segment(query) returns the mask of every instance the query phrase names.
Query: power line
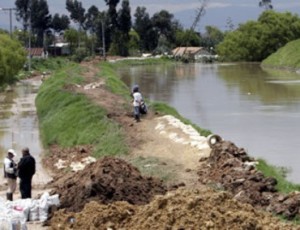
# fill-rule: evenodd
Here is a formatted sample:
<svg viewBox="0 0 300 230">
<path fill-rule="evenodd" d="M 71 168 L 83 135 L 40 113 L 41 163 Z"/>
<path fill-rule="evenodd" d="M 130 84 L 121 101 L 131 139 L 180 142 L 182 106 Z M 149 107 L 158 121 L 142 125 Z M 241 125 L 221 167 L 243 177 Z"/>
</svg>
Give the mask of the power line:
<svg viewBox="0 0 300 230">
<path fill-rule="evenodd" d="M 0 10 L 5 11 L 9 11 L 10 23 L 10 35 L 12 38 L 12 11 L 17 9 L 15 8 L 0 8 Z"/>
</svg>

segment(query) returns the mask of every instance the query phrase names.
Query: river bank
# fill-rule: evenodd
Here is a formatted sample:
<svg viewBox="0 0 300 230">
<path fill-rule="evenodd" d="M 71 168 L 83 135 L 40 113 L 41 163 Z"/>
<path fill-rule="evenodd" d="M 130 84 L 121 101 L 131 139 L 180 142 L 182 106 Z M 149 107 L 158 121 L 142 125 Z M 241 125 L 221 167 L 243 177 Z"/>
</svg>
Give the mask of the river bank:
<svg viewBox="0 0 300 230">
<path fill-rule="evenodd" d="M 267 227 L 271 226 L 283 229 L 297 229 L 296 226 L 282 223 L 268 213 L 256 210 L 247 204 L 239 203 L 233 195 L 224 191 L 220 193 L 221 187 L 214 187 L 221 183 L 212 179 L 213 177 L 206 176 L 206 185 L 199 176 L 199 169 L 208 166 L 211 149 L 207 144 L 206 135 L 210 132 L 190 125 L 189 121 L 181 117 L 172 107 L 158 103 L 149 103 L 149 112 L 140 123 L 135 123 L 131 114 L 131 104 L 128 89 L 116 76 L 111 66 L 94 61 L 79 65 L 71 65 L 47 79 L 40 89 L 37 104 L 43 142 L 48 152 L 44 162 L 44 167 L 51 169 L 54 174 L 54 179 L 47 187 L 54 193 L 60 194 L 63 209 L 55 212 L 50 224 L 52 229 L 84 229 L 88 226 L 102 229 L 122 227 L 126 229 L 159 229 L 167 227 L 198 227 L 216 228 L 220 226 L 230 228 L 245 226 Z M 188 207 L 190 215 L 182 215 L 181 208 Z M 143 200 L 143 206 L 135 206 Z M 100 207 L 94 201 L 101 202 Z M 114 158 L 104 158 L 109 155 Z M 150 220 L 156 220 L 156 225 Z M 229 205 L 223 207 L 224 202 Z M 219 167 L 220 172 L 224 169 Z M 208 202 L 202 203 L 203 199 Z M 101 209 L 100 213 L 95 211 Z M 199 215 L 204 216 L 202 220 Z"/>
<path fill-rule="evenodd" d="M 112 68 L 106 65 L 101 65 L 96 61 L 92 62 L 81 64 L 83 70 L 82 75 L 83 79 L 79 81 L 78 76 L 73 70 L 68 69 L 60 73 L 60 75 L 66 74 L 67 84 L 64 84 L 61 80 L 57 79 L 61 84 L 55 93 L 70 93 L 75 101 L 77 96 L 85 95 L 88 99 L 89 107 L 98 106 L 104 109 L 101 116 L 95 118 L 119 124 L 118 132 L 125 142 L 121 142 L 127 147 L 121 150 L 116 156 L 138 167 L 144 176 L 154 176 L 163 179 L 163 182 L 170 191 L 180 187 L 187 189 L 201 189 L 204 185 L 199 181 L 198 170 L 201 165 L 206 164 L 210 151 L 208 147 L 205 147 L 205 140 L 200 150 L 195 144 L 190 146 L 186 143 L 195 143 L 191 140 L 185 139 L 189 137 L 184 130 L 189 125 L 177 121 L 175 117 L 179 115 L 172 109 L 165 105 L 157 104 L 150 104 L 150 113 L 145 117 L 143 117 L 141 123 L 135 123 L 131 115 L 131 105 L 128 90 L 121 82 L 116 84 L 116 81 Z M 60 143 L 60 146 L 53 149 L 48 157 L 47 165 L 53 168 L 59 161 L 64 163 L 64 167 L 57 169 L 56 183 L 52 184 L 55 189 L 53 192 L 58 192 L 63 197 L 68 188 L 62 185 L 67 185 L 71 177 L 78 180 L 85 175 L 94 175 L 92 181 L 85 179 L 85 188 L 93 188 L 94 193 L 87 192 L 84 199 L 79 198 L 75 193 L 68 193 L 68 200 L 77 198 L 82 201 L 89 200 L 87 194 L 92 194 L 92 200 L 98 200 L 97 196 L 103 196 L 103 189 L 97 190 L 95 186 L 101 188 L 102 183 L 106 184 L 103 188 L 107 186 L 105 180 L 96 185 L 93 181 L 97 181 L 97 173 L 93 162 L 81 175 L 81 172 L 72 172 L 70 165 L 74 163 L 74 159 L 78 162 L 90 155 L 99 158 L 100 162 L 105 153 L 109 155 L 112 150 L 119 149 L 114 147 L 117 142 L 112 143 L 109 148 L 94 147 L 90 148 L 83 146 L 77 149 L 62 147 L 65 139 L 57 134 L 54 139 L 49 138 L 56 143 Z M 58 226 L 69 226 L 67 221 L 72 213 L 64 215 L 60 212 L 55 214 L 50 226 L 59 230 Z M 119 182 L 111 184 L 111 191 L 118 190 L 117 188 L 128 180 L 120 175 L 121 178 Z M 45 88 L 53 88 L 53 83 L 50 77 L 49 81 L 50 85 L 47 86 L 47 80 L 44 87 L 46 87 L 40 91 L 43 96 L 49 95 L 52 99 L 53 95 L 46 94 Z M 173 122 L 169 121 L 164 115 L 166 111 L 175 115 Z M 90 223 L 94 217 L 85 219 L 81 223 L 78 218 L 78 223 L 85 224 Z M 206 140 L 205 137 L 200 135 L 196 140 L 198 144 L 201 139 Z M 105 144 L 100 134 L 96 134 L 99 138 L 101 144 Z M 42 114 L 47 117 L 46 111 L 51 112 L 43 107 Z M 77 191 L 82 189 L 76 188 L 76 183 L 71 183 L 71 185 Z M 72 207 L 64 203 L 64 207 L 72 210 Z M 114 173 L 115 168 L 110 168 L 108 173 Z M 111 132 L 106 129 L 105 135 L 109 136 Z M 72 83 L 72 76 L 75 76 L 76 82 Z M 75 135 L 74 131 L 82 131 L 82 129 L 72 129 Z M 121 200 L 126 200 L 126 196 L 118 199 Z M 117 194 L 108 192 L 114 197 Z M 37 105 L 45 103 L 37 101 Z M 83 210 L 80 215 L 86 215 Z M 99 142 L 95 141 L 96 147 Z M 55 102 L 55 107 L 59 107 Z M 164 127 L 161 131 L 159 127 Z M 78 140 L 78 136 L 73 142 Z M 164 109 L 157 110 L 159 107 Z M 88 129 L 85 133 L 89 134 Z M 57 219 L 58 215 L 62 218 Z M 79 144 L 88 144 L 83 142 Z M 70 120 L 74 121 L 71 116 Z"/>
</svg>

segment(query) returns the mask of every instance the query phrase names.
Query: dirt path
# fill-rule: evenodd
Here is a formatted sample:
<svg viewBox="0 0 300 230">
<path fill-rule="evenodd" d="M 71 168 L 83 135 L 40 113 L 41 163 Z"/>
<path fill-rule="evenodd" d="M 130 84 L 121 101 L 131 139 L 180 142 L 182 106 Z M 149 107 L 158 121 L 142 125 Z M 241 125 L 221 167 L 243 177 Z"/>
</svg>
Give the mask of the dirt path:
<svg viewBox="0 0 300 230">
<path fill-rule="evenodd" d="M 136 162 L 135 158 L 148 158 L 153 159 L 153 162 L 145 160 L 141 162 L 139 166 L 149 168 L 154 167 L 158 164 L 160 165 L 155 169 L 162 171 L 157 174 L 168 172 L 170 178 L 168 179 L 170 183 L 179 183 L 183 182 L 188 186 L 193 186 L 198 183 L 197 180 L 196 170 L 199 165 L 199 158 L 206 157 L 210 154 L 210 149 L 206 142 L 206 138 L 200 135 L 191 127 L 185 125 L 173 117 L 169 116 L 160 116 L 151 112 L 142 118 L 142 122 L 136 123 L 131 115 L 131 104 L 128 105 L 122 98 L 115 95 L 106 90 L 104 82 L 96 78 L 99 69 L 95 68 L 91 63 L 82 63 L 86 70 L 84 76 L 86 83 L 83 87 L 75 89 L 84 94 L 94 102 L 107 109 L 109 115 L 114 119 L 121 124 L 124 129 L 127 136 L 130 149 L 130 155 L 124 158 L 132 162 Z M 124 110 L 124 107 L 130 108 L 130 110 Z"/>
</svg>

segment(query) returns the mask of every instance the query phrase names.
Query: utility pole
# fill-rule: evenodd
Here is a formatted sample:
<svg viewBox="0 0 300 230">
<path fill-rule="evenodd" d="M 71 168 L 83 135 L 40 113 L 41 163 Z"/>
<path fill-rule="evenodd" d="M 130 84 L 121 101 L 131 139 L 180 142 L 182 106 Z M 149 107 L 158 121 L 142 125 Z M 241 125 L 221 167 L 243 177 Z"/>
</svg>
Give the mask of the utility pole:
<svg viewBox="0 0 300 230">
<path fill-rule="evenodd" d="M 0 10 L 5 11 L 9 11 L 10 25 L 10 35 L 12 39 L 12 11 L 17 9 L 15 8 L 0 8 Z"/>
<path fill-rule="evenodd" d="M 32 16 L 31 13 L 32 15 L 31 9 L 32 11 L 31 7 L 32 8 L 31 0 L 29 0 L 29 43 L 28 48 L 29 46 L 28 50 L 29 54 L 28 69 L 29 73 L 31 70 L 31 30 L 32 32 L 31 17 Z"/>
<path fill-rule="evenodd" d="M 106 56 L 105 47 L 106 49 L 105 44 L 105 33 L 104 28 L 105 30 L 104 25 L 104 23 L 102 19 L 101 23 L 102 27 L 102 42 L 103 56 L 105 62 L 106 60 Z"/>
<path fill-rule="evenodd" d="M 193 32 L 200 20 L 203 15 L 204 17 L 205 11 L 205 9 L 207 5 L 208 0 L 203 0 L 200 8 L 197 9 L 197 11 L 196 16 L 192 25 L 190 29 L 191 32 Z M 186 44 L 185 49 L 183 53 L 184 56 L 185 54 L 187 49 L 187 45 Z"/>
<path fill-rule="evenodd" d="M 190 26 L 190 31 L 193 32 L 194 32 L 194 30 L 199 22 L 201 18 L 202 17 L 203 17 L 205 13 L 205 9 L 209 0 L 198 0 L 202 3 L 201 4 L 200 8 L 197 8 L 196 12 L 196 16 L 191 27 Z M 183 44 L 185 45 L 183 53 L 182 52 L 182 57 L 186 56 L 187 44 Z M 175 52 L 174 56 L 176 56 L 177 52 L 181 49 L 179 49 Z"/>
</svg>

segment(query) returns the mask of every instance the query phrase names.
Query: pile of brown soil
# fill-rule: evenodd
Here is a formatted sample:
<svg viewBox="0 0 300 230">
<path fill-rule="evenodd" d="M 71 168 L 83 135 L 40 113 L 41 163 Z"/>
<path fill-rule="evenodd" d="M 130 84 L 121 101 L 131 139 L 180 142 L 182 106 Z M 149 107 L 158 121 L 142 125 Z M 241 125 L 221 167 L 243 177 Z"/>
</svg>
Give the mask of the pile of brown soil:
<svg viewBox="0 0 300 230">
<path fill-rule="evenodd" d="M 69 213 L 64 210 L 57 211 L 51 221 L 51 229 L 128 229 L 132 230 L 151 229 L 229 229 L 297 229 L 290 224 L 283 223 L 278 219 L 266 212 L 258 211 L 250 205 L 240 203 L 233 199 L 229 193 L 223 192 L 216 192 L 210 189 L 188 191 L 186 190 L 177 190 L 176 192 L 168 194 L 164 196 L 158 196 L 150 203 L 144 206 L 134 206 L 124 202 L 118 202 L 107 205 L 103 205 L 93 202 L 88 203 L 81 213 Z"/>
<path fill-rule="evenodd" d="M 162 181 L 151 177 L 143 177 L 137 168 L 133 167 L 125 161 L 121 159 L 109 157 L 105 157 L 100 160 L 87 166 L 84 170 L 74 173 L 70 173 L 60 178 L 55 179 L 51 187 L 53 187 L 52 194 L 59 194 L 61 205 L 60 207 L 75 212 L 81 211 L 85 204 L 90 201 L 97 201 L 105 204 L 117 201 L 126 201 L 132 204 L 137 204 L 137 205 L 149 203 L 153 196 L 159 194 L 165 194 L 167 190 Z"/>
<path fill-rule="evenodd" d="M 300 194 L 283 195 L 277 192 L 276 187 L 277 182 L 275 178 L 270 177 L 266 177 L 260 172 L 256 170 L 253 158 L 249 157 L 243 148 L 239 148 L 229 141 L 222 141 L 213 145 L 210 157 L 207 160 L 198 170 L 199 181 L 205 184 L 213 184 L 232 193 L 236 199 L 244 203 L 248 203 L 258 208 L 262 208 L 271 212 L 285 216 L 287 218 L 291 219 L 299 215 Z"/>
</svg>

